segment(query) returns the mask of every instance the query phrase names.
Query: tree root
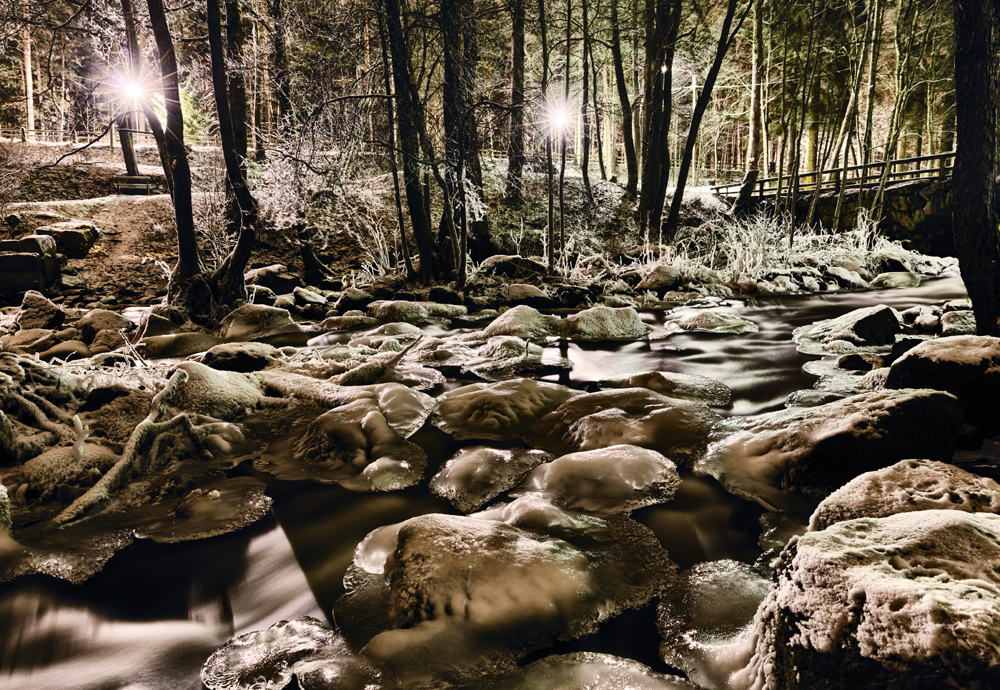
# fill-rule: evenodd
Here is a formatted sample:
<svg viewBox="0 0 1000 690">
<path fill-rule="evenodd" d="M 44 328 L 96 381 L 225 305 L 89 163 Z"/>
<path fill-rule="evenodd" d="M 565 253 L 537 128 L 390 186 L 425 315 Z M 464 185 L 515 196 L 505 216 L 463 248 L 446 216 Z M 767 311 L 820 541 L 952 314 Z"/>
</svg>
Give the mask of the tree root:
<svg viewBox="0 0 1000 690">
<path fill-rule="evenodd" d="M 92 510 L 108 501 L 112 495 L 128 481 L 140 455 L 140 450 L 149 439 L 177 427 L 181 427 L 190 433 L 194 426 L 186 414 L 178 415 L 165 422 L 158 421 L 166 412 L 166 402 L 188 378 L 187 372 L 178 369 L 168 381 L 166 387 L 153 398 L 151 412 L 135 429 L 126 443 L 121 459 L 91 488 L 57 516 L 53 521 L 61 527 L 82 518 Z"/>
</svg>

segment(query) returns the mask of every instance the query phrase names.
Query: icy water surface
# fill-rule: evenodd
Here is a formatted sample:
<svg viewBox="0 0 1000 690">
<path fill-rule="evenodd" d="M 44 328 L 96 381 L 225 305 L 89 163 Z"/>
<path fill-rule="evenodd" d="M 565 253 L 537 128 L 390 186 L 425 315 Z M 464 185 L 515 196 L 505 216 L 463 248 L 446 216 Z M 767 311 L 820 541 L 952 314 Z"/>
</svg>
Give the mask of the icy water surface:
<svg viewBox="0 0 1000 690">
<path fill-rule="evenodd" d="M 259 473 L 274 501 L 272 515 L 239 532 L 196 542 L 161 544 L 141 539 L 115 556 L 100 573 L 79 587 L 39 576 L 0 586 L 0 688 L 89 689 L 201 688 L 200 667 L 216 649 L 238 634 L 269 628 L 274 622 L 310 615 L 333 624 L 333 603 L 344 591 L 343 578 L 357 545 L 371 530 L 426 513 L 456 513 L 450 504 L 420 488 L 381 494 L 358 494 L 334 485 L 278 481 Z M 781 408 L 789 392 L 811 387 L 816 378 L 801 371 L 809 357 L 797 352 L 791 335 L 794 328 L 880 302 L 900 309 L 966 296 L 960 279 L 948 278 L 893 291 L 776 298 L 748 304 L 730 302 L 719 308 L 755 322 L 761 331 L 746 335 L 677 334 L 663 340 L 616 345 L 569 344 L 563 353 L 574 362 L 574 370 L 560 382 L 584 389 L 598 380 L 655 370 L 705 375 L 725 382 L 733 390 L 733 404 L 719 413 L 747 415 Z M 760 508 L 726 494 L 713 480 L 686 475 L 672 502 L 635 511 L 633 516 L 652 529 L 680 569 L 725 558 L 751 564 L 759 554 Z M 659 673 L 672 670 L 659 658 L 654 602 L 637 611 L 628 611 L 604 624 L 599 632 L 531 655 L 528 660 L 575 651 L 603 652 L 640 661 Z M 429 425 L 410 438 L 428 452 L 427 480 L 461 445 Z M 643 314 L 649 323 L 663 323 L 664 314 Z"/>
</svg>

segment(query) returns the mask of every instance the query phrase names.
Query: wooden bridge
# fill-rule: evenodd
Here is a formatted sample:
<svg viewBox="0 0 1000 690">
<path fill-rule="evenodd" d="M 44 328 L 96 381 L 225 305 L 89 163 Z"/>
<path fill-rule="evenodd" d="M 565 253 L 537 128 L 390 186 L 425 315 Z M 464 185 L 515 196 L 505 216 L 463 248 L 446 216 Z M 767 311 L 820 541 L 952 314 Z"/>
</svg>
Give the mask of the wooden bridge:
<svg viewBox="0 0 1000 690">
<path fill-rule="evenodd" d="M 818 185 L 821 194 L 825 192 L 838 192 L 841 188 L 841 176 L 846 172 L 844 191 L 858 191 L 877 187 L 884 173 L 886 162 L 882 161 L 862 165 L 858 165 L 798 174 L 798 193 L 814 193 Z M 951 177 L 955 152 L 951 152 L 888 161 L 890 168 L 887 178 L 886 186 L 897 182 L 919 179 L 946 179 Z M 760 200 L 788 194 L 794 182 L 796 174 L 760 178 L 755 182 L 754 196 Z M 712 192 L 718 196 L 737 197 L 743 182 L 711 186 Z"/>
</svg>

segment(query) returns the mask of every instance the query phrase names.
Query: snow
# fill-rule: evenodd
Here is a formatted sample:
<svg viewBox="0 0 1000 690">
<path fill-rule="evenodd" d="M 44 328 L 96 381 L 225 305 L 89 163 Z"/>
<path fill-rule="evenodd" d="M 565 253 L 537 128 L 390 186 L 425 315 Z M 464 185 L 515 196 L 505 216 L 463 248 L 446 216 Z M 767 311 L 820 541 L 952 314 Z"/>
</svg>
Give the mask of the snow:
<svg viewBox="0 0 1000 690">
<path fill-rule="evenodd" d="M 567 510 L 603 514 L 631 511 L 640 507 L 668 501 L 681 483 L 676 465 L 658 452 L 630 445 L 616 445 L 601 449 L 567 454 L 536 468 L 525 483 L 523 490 L 538 493 L 555 505 Z"/>
<path fill-rule="evenodd" d="M 860 475 L 840 488 L 821 502 L 810 518 L 810 531 L 823 530 L 836 522 L 865 517 L 883 517 L 900 513 L 936 509 L 957 510 L 972 512 L 1000 513 L 1000 486 L 992 479 L 981 477 L 949 464 L 934 461 L 910 459 L 899 462 L 889 467 Z"/>
<path fill-rule="evenodd" d="M 812 658 L 827 657 L 840 683 L 860 682 L 861 677 L 875 679 L 880 668 L 901 682 L 910 674 L 922 678 L 921 687 L 996 687 L 1000 673 L 1000 577 L 995 566 L 1000 558 L 1000 516 L 951 510 L 930 510 L 846 521 L 792 540 L 777 565 L 777 578 L 756 616 L 756 654 L 746 671 L 753 688 L 774 687 L 777 677 L 790 673 L 784 664 L 793 663 L 811 649 Z M 815 664 L 798 667 L 803 687 L 820 682 L 824 670 Z M 879 662 L 879 666 L 852 666 L 865 659 Z"/>
<path fill-rule="evenodd" d="M 120 459 L 119 455 L 106 446 L 86 443 L 78 446 L 53 448 L 25 462 L 22 468 L 25 478 L 33 490 L 41 494 L 41 500 L 54 500 L 61 484 L 77 487 L 90 487 Z"/>
<path fill-rule="evenodd" d="M 236 372 L 218 371 L 198 362 L 189 361 L 178 364 L 176 368 L 187 372 L 188 376 L 187 380 L 179 386 L 178 390 L 171 400 L 171 405 L 185 411 L 197 413 L 226 421 L 230 421 L 257 407 L 263 395 L 257 380 L 253 377 Z"/>
</svg>

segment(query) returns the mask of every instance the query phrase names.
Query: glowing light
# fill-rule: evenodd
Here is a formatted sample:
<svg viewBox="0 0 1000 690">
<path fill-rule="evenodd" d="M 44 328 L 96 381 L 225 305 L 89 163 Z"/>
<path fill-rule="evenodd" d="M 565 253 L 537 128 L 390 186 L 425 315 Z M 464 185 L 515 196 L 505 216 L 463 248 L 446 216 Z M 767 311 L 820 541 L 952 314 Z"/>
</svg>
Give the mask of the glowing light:
<svg viewBox="0 0 1000 690">
<path fill-rule="evenodd" d="M 142 85 L 134 82 L 125 82 L 123 85 L 123 90 L 128 99 L 135 101 L 144 97 L 144 91 Z"/>
</svg>

